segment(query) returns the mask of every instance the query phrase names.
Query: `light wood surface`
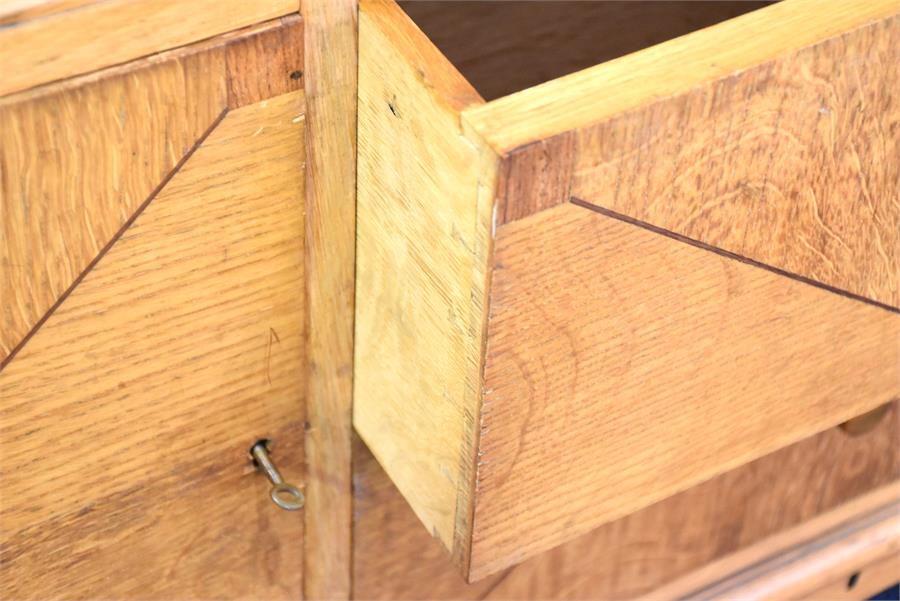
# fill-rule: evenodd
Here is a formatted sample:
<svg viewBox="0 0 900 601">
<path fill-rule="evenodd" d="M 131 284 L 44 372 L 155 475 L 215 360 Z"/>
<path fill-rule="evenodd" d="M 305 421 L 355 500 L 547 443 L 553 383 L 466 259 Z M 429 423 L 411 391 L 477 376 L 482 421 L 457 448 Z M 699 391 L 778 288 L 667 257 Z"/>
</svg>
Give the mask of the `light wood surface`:
<svg viewBox="0 0 900 601">
<path fill-rule="evenodd" d="M 766 600 L 771 601 L 805 599 L 865 599 L 895 584 L 900 578 L 900 482 L 895 482 L 747 549 L 718 561 L 643 597 L 641 601 L 681 599 L 740 599 L 746 601 Z"/>
<path fill-rule="evenodd" d="M 359 91 L 355 374 L 353 423 L 427 526 L 463 563 L 467 562 L 478 398 L 480 394 L 482 341 L 491 225 L 491 204 L 497 169 L 496 157 L 461 132 L 459 109 L 480 100 L 477 94 L 425 38 L 395 3 L 371 0 L 359 3 Z"/>
<path fill-rule="evenodd" d="M 304 88 L 304 23 L 298 15 L 291 15 L 223 35 L 208 41 L 203 45 L 214 46 L 223 45 L 225 53 L 226 77 L 228 92 L 228 108 L 233 109 Z"/>
<path fill-rule="evenodd" d="M 18 24 L 26 21 L 97 2 L 101 0 L 5 0 L 0 6 L 0 25 L 7 26 Z"/>
<path fill-rule="evenodd" d="M 497 228 L 488 331 L 472 555 L 472 577 L 489 574 L 591 529 L 900 396 L 900 315 L 804 284 L 569 203 Z"/>
<path fill-rule="evenodd" d="M 766 456 L 607 525 L 473 584 L 467 584 L 447 560 L 445 549 L 425 531 L 399 492 L 360 442 L 355 453 L 354 585 L 357 598 L 374 600 L 465 599 L 523 600 L 528 599 L 627 599 L 649 592 L 749 546 L 763 545 L 769 537 L 802 524 L 861 495 L 897 480 L 900 475 L 900 423 L 896 403 L 887 418 L 868 434 L 853 438 L 834 428 Z M 869 577 L 868 568 L 861 573 L 858 585 L 861 591 Z"/>
<path fill-rule="evenodd" d="M 305 0 L 302 5 L 305 30 L 307 189 L 306 252 L 309 334 L 306 450 L 308 481 L 304 567 L 304 594 L 307 599 L 349 599 L 351 591 L 351 532 L 352 494 L 351 467 L 351 404 L 352 394 L 356 172 L 356 80 L 357 60 L 355 0 Z"/>
<path fill-rule="evenodd" d="M 224 67 L 221 53 L 195 52 L 113 73 L 82 85 L 49 90 L 44 94 L 11 98 L 0 107 L 0 164 L 4 173 L 0 203 L 0 227 L 4 228 L 0 250 L 0 288 L 3 298 L 0 356 L 5 359 L 55 303 L 127 219 L 181 159 L 226 106 L 227 92 L 222 74 Z"/>
<path fill-rule="evenodd" d="M 102 0 L 5 0 L 0 7 L 0 24 L 5 25 L 17 24 L 30 20 L 98 2 Z"/>
<path fill-rule="evenodd" d="M 674 97 L 656 102 L 575 132 L 569 194 L 715 246 L 894 307 L 900 307 L 900 99 L 893 91 L 900 88 L 900 69 L 894 68 L 900 43 L 900 3 L 894 2 L 892 17 Z"/>
<path fill-rule="evenodd" d="M 5 175 L 0 185 L 0 295 L 4 300 L 0 309 L 0 366 L 49 312 L 141 203 L 153 193 L 222 111 L 303 87 L 302 79 L 293 79 L 290 74 L 302 69 L 302 24 L 299 17 L 289 17 L 218 37 L 213 40 L 86 76 L 0 99 L 0 170 Z M 288 57 L 290 48 L 301 56 Z"/>
<path fill-rule="evenodd" d="M 50 318 L 0 374 L 0 477 L 2 481 L 2 597 L 7 598 L 158 598 L 296 598 L 301 594 L 303 516 L 278 509 L 268 498 L 268 482 L 249 465 L 248 448 L 257 438 L 273 438 L 275 462 L 288 479 L 303 483 L 305 320 L 303 242 L 303 92 L 295 92 L 229 112 Z"/>
<path fill-rule="evenodd" d="M 492 100 L 612 59 L 765 6 L 768 2 L 717 0 L 710 1 L 698 0 L 587 1 L 577 0 L 530 1 L 510 0 L 495 2 L 481 0 L 412 0 L 399 2 L 402 8 L 485 99 Z"/>
<path fill-rule="evenodd" d="M 576 197 L 761 262 L 883 304 L 900 308 L 900 161 L 900 101 L 889 91 L 900 87 L 900 72 L 892 67 L 900 37 L 900 6 L 895 2 L 856 3 L 831 0 L 824 14 L 802 1 L 791 0 L 579 74 L 463 114 L 489 141 L 515 130 L 535 135 L 504 146 L 504 183 L 498 191 L 498 220 L 503 223 Z M 566 132 L 543 130 L 544 120 L 567 95 L 582 108 L 566 106 Z M 503 122 L 515 109 L 509 104 L 532 99 L 519 123 Z M 777 37 L 762 44 L 758 30 Z M 708 48 L 716 48 L 716 61 L 710 63 Z M 809 45 L 791 52 L 798 39 Z M 496 105 L 498 112 L 477 117 Z M 732 65 L 738 72 L 718 69 Z"/>
<path fill-rule="evenodd" d="M 877 561 L 861 566 L 857 571 L 849 573 L 836 570 L 839 578 L 830 583 L 807 594 L 804 598 L 809 601 L 820 601 L 824 599 L 831 601 L 855 601 L 871 599 L 876 595 L 896 586 L 900 580 L 900 551 Z"/>
<path fill-rule="evenodd" d="M 22 90 L 53 81 L 85 73 L 212 37 L 236 29 L 297 12 L 297 0 L 259 0 L 252 2 L 236 0 L 144 0 L 137 2 L 126 0 L 109 0 L 102 2 L 76 2 L 64 10 L 9 24 L 0 30 L 0 95 Z"/>
</svg>

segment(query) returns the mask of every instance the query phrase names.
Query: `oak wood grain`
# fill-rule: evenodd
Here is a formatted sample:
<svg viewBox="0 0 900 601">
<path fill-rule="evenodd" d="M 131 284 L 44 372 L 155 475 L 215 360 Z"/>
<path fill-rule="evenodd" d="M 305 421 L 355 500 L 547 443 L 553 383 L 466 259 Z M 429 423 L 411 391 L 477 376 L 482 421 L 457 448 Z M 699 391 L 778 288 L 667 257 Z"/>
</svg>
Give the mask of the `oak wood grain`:
<svg viewBox="0 0 900 601">
<path fill-rule="evenodd" d="M 573 134 L 556 136 L 530 144 L 504 156 L 495 199 L 496 225 L 502 225 L 566 202 L 571 198 L 570 190 L 577 149 Z"/>
<path fill-rule="evenodd" d="M 900 396 L 900 315 L 805 284 L 568 203 L 498 228 L 494 255 L 472 548 L 472 577 L 489 574 L 524 558 L 843 421 Z"/>
<path fill-rule="evenodd" d="M 887 417 L 872 432 L 853 438 L 834 428 L 761 458 L 613 522 L 473 584 L 468 584 L 447 561 L 445 550 L 421 526 L 411 509 L 360 440 L 355 447 L 354 585 L 358 599 L 493 599 L 497 600 L 554 599 L 624 599 L 651 592 L 679 577 L 685 577 L 711 563 L 801 524 L 900 478 L 900 420 L 895 403 Z M 868 577 L 863 570 L 859 583 Z"/>
<path fill-rule="evenodd" d="M 815 11 L 802 0 L 790 0 L 691 35 L 487 105 L 465 111 L 464 118 L 504 155 L 505 184 L 498 192 L 498 216 L 503 223 L 574 197 L 883 304 L 900 307 L 900 161 L 900 104 L 890 91 L 900 86 L 894 49 L 900 39 L 900 8 L 893 2 L 865 4 L 832 0 L 827 20 L 809 18 Z M 566 122 L 558 128 L 544 129 L 545 120 L 559 109 Z M 762 39 L 754 33 L 764 29 L 773 39 Z M 509 118 L 519 108 L 521 121 L 514 123 Z M 708 49 L 715 49 L 716 60 L 711 62 Z"/>
<path fill-rule="evenodd" d="M 827 12 L 808 0 L 789 0 L 598 66 L 486 103 L 397 6 L 387 0 L 362 4 L 360 55 L 360 96 L 360 250 L 354 424 L 428 529 L 450 549 L 467 578 L 480 577 L 729 469 L 858 415 L 898 396 L 898 312 L 881 294 L 892 294 L 891 257 L 897 192 L 882 185 L 896 169 L 889 138 L 870 123 L 893 122 L 892 96 L 878 79 L 887 67 L 899 8 L 895 1 L 829 1 Z M 680 127 L 689 122 L 702 132 L 710 106 L 721 100 L 705 94 L 719 84 L 739 88 L 744 74 L 781 72 L 786 75 L 754 82 L 744 96 L 761 107 L 759 131 L 742 121 L 751 138 L 793 131 L 770 121 L 771 97 L 807 99 L 835 70 L 835 105 L 859 114 L 856 93 L 877 117 L 849 117 L 867 125 L 846 129 L 839 163 L 806 151 L 820 143 L 797 135 L 778 145 L 751 142 L 742 173 L 764 180 L 768 169 L 787 183 L 789 169 L 803 176 L 789 184 L 816 191 L 830 182 L 857 200 L 842 218 L 857 244 L 830 280 L 817 271 L 832 240 L 799 229 L 789 245 L 793 256 L 809 259 L 794 272 L 774 254 L 752 257 L 629 215 L 628 202 L 640 206 L 646 186 L 680 181 L 679 165 L 657 182 L 642 181 L 648 166 L 667 165 L 678 150 Z M 656 106 L 681 106 L 693 107 L 681 122 L 664 111 L 641 122 L 629 140 L 612 135 L 588 141 L 587 134 Z M 758 249 L 779 248 L 765 242 L 790 230 L 795 204 L 768 202 L 753 209 L 774 214 L 779 227 L 744 230 Z M 585 169 L 622 158 L 621 183 L 608 178 L 578 208 L 564 203 L 593 180 Z M 577 212 L 589 207 L 637 237 L 619 247 L 588 235 L 598 216 Z M 707 216 L 690 193 L 679 203 L 709 229 L 728 231 L 738 219 L 754 225 L 755 215 Z M 484 286 L 473 286 L 469 259 L 506 240 L 484 271 Z M 839 82 L 853 71 L 871 69 L 873 98 Z M 684 163 L 716 155 L 715 136 L 698 140 Z M 736 153 L 733 164 L 710 163 L 710 186 L 731 180 L 724 170 L 742 160 Z M 504 318 L 481 330 L 474 305 Z M 877 157 L 875 166 L 865 171 L 851 164 L 853 155 Z M 622 187 L 622 206 L 610 211 L 602 199 Z M 869 174 L 882 194 L 866 197 Z M 803 160 L 797 162 L 787 148 L 795 141 Z M 838 48 L 857 59 L 838 62 Z"/>
<path fill-rule="evenodd" d="M 900 307 L 900 145 L 900 97 L 892 92 L 900 88 L 900 70 L 894 68 L 900 43 L 900 6 L 895 3 L 893 16 L 742 71 L 678 95 L 631 110 L 572 134 L 574 148 L 569 194 L 711 245 L 895 307 Z"/>
<path fill-rule="evenodd" d="M 463 132 L 458 111 L 482 100 L 393 2 L 369 0 L 359 3 L 359 45 L 357 261 L 353 423 L 426 525 L 464 565 L 467 561 L 473 489 L 476 414 L 481 378 L 481 354 L 491 226 L 491 205 L 498 164 L 497 157 Z"/>
<path fill-rule="evenodd" d="M 10 99 L 0 109 L 2 143 L 0 157 L 3 173 L 0 224 L 4 231 L 0 247 L 2 271 L 3 321 L 0 352 L 6 358 L 181 158 L 226 106 L 225 79 L 210 75 L 225 69 L 221 53 L 199 52 L 145 65 L 75 86 Z"/>
<path fill-rule="evenodd" d="M 287 478 L 303 483 L 303 437 L 306 347 L 303 244 L 303 94 L 295 92 L 229 112 L 10 364 L 0 374 L 0 454 L 2 558 L 0 589 L 4 598 L 297 598 L 302 592 L 303 516 L 278 509 L 268 498 L 268 482 L 250 466 L 247 451 L 255 439 L 271 438 L 276 462 Z"/>
<path fill-rule="evenodd" d="M 305 45 L 307 117 L 306 134 L 307 161 L 306 172 L 307 199 L 306 248 L 308 315 L 309 320 L 306 454 L 308 476 L 305 548 L 304 553 L 304 597 L 311 599 L 349 599 L 351 592 L 351 531 L 352 495 L 351 464 L 355 227 L 356 191 L 356 117 L 357 85 L 356 0 L 307 0 L 301 5 L 306 30 Z"/>
<path fill-rule="evenodd" d="M 0 99 L 0 295 L 4 300 L 0 309 L 0 366 L 9 360 L 12 353 L 35 328 L 136 209 L 154 191 L 223 110 L 303 87 L 289 75 L 302 65 L 302 23 L 298 17 L 288 17 L 217 37 L 213 40 L 74 79 Z M 289 58 L 287 48 L 301 54 Z"/>
<path fill-rule="evenodd" d="M 492 100 L 589 67 L 765 6 L 769 2 L 719 0 L 715 1 L 644 0 L 640 2 L 608 0 L 594 2 L 559 0 L 541 2 L 513 0 L 494 2 L 482 0 L 413 0 L 399 2 L 402 8 L 485 99 Z"/>
<path fill-rule="evenodd" d="M 253 2 L 238 0 L 144 0 L 137 2 L 126 0 L 110 0 L 96 3 L 77 2 L 65 10 L 10 24 L 0 30 L 0 95 L 6 94 L 115 65 L 296 12 L 296 0 L 260 0 Z"/>
</svg>

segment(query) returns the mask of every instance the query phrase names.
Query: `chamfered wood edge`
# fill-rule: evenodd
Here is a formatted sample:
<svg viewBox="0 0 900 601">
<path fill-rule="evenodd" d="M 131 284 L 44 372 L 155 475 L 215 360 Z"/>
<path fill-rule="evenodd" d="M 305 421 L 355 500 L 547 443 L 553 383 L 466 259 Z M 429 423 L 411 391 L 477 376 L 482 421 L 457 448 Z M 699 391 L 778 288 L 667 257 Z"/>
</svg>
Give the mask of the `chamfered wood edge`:
<svg viewBox="0 0 900 601">
<path fill-rule="evenodd" d="M 307 475 L 304 550 L 304 597 L 311 599 L 349 599 L 352 593 L 352 535 L 351 410 L 353 369 L 356 203 L 357 0 L 302 0 L 300 10 L 303 19 L 306 104 L 306 282 L 308 302 L 308 347 L 307 430 L 304 442 L 307 461 Z"/>
<path fill-rule="evenodd" d="M 645 49 L 463 111 L 463 120 L 499 154 L 505 154 L 523 146 L 602 121 L 612 116 L 664 97 L 684 92 L 702 83 L 720 78 L 858 28 L 900 12 L 897 0 L 873 0 L 863 3 L 852 0 L 829 0 L 826 11 L 817 0 L 783 0 L 783 1 Z M 715 60 L 709 60 L 714 49 Z"/>
<path fill-rule="evenodd" d="M 749 601 L 759 599 L 793 599 L 810 596 L 834 582 L 842 581 L 855 572 L 891 559 L 900 567 L 900 480 L 855 499 L 833 510 L 736 553 L 711 563 L 642 597 L 642 601 L 659 601 L 681 599 L 739 598 Z"/>
<path fill-rule="evenodd" d="M 360 8 L 371 22 L 380 29 L 406 61 L 416 69 L 418 78 L 428 87 L 434 102 L 453 111 L 460 112 L 470 107 L 484 105 L 485 101 L 470 83 L 429 39 L 399 5 L 395 0 L 360 0 Z"/>
</svg>

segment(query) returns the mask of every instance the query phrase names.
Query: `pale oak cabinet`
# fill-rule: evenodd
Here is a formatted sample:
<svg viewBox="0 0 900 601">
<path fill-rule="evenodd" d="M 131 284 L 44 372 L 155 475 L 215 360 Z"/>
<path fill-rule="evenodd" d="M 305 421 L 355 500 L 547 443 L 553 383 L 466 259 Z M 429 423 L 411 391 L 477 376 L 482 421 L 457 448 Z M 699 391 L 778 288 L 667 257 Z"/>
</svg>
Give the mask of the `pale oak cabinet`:
<svg viewBox="0 0 900 601">
<path fill-rule="evenodd" d="M 28 0 L 0 7 L 0 597 L 7 599 L 353 598 L 476 599 L 617 598 L 736 590 L 731 575 L 755 564 L 754 588 L 796 598 L 836 590 L 858 599 L 890 582 L 896 545 L 900 439 L 896 404 L 851 435 L 834 427 L 898 397 L 900 174 L 897 2 L 424 2 L 296 0 Z M 307 506 L 297 513 L 276 508 L 247 450 L 264 437 L 283 476 L 305 488 Z M 782 560 L 810 547 L 811 564 L 788 564 L 808 576 L 788 587 Z"/>
</svg>

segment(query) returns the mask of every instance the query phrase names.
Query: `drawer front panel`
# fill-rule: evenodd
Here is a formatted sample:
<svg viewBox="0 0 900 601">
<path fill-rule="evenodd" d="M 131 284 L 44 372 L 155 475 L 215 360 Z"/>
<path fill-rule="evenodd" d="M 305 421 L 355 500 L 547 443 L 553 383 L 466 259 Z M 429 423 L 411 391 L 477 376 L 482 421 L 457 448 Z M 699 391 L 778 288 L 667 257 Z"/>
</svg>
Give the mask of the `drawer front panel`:
<svg viewBox="0 0 900 601">
<path fill-rule="evenodd" d="M 276 507 L 268 497 L 269 484 L 250 464 L 247 450 L 258 438 L 272 439 L 274 461 L 288 479 L 302 483 L 306 321 L 304 290 L 304 113 L 303 92 L 291 92 L 228 111 L 214 120 L 177 166 L 126 220 L 128 227 L 116 235 L 0 373 L 0 479 L 3 483 L 1 596 L 5 598 L 226 598 L 239 597 L 298 598 L 302 585 L 303 513 L 288 513 Z M 50 159 L 33 167 L 51 173 L 59 165 Z M 32 208 L 45 199 L 29 197 Z"/>
<path fill-rule="evenodd" d="M 472 562 L 489 573 L 527 556 L 529 549 L 549 548 L 606 521 L 612 520 L 898 397 L 900 315 L 653 232 L 570 203 L 498 228 L 495 246 L 477 479 Z"/>
<path fill-rule="evenodd" d="M 900 315 L 894 301 L 896 197 L 896 130 L 876 126 L 897 121 L 887 57 L 897 34 L 897 3 L 835 1 L 825 17 L 814 2 L 788 0 L 652 48 L 486 103 L 396 4 L 388 0 L 366 0 L 360 5 L 359 173 L 354 425 L 429 531 L 443 542 L 469 579 L 478 578 L 900 396 Z M 814 133 L 800 136 L 810 106 L 815 105 Z M 734 195 L 758 184 L 764 195 Z M 733 234 L 747 244 L 733 246 L 726 238 Z"/>
</svg>

